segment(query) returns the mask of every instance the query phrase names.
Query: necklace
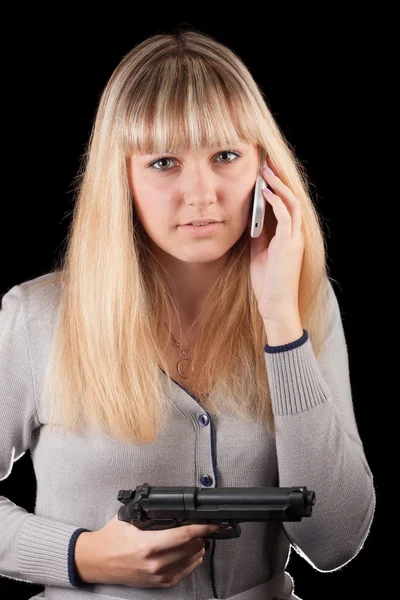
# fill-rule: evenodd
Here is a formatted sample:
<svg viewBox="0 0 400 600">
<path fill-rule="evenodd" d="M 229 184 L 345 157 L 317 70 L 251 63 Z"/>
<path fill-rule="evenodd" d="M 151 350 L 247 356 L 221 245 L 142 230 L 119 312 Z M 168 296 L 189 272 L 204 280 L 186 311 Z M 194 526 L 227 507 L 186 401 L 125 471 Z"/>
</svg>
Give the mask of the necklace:
<svg viewBox="0 0 400 600">
<path fill-rule="evenodd" d="M 188 357 L 187 352 L 189 352 L 190 348 L 184 349 L 175 338 L 172 333 L 168 330 L 173 340 L 175 346 L 179 347 L 181 356 L 176 364 L 176 368 L 180 376 L 185 379 L 189 379 L 194 372 L 194 368 L 192 364 L 192 360 Z M 168 328 L 164 320 L 164 325 Z"/>
</svg>

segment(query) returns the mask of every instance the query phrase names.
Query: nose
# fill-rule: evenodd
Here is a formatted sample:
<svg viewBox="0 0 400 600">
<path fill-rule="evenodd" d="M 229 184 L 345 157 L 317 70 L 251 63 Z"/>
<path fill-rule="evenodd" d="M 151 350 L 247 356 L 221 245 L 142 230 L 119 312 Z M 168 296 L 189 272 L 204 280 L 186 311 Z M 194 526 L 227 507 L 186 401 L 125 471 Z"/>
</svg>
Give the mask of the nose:
<svg viewBox="0 0 400 600">
<path fill-rule="evenodd" d="M 196 166 L 186 168 L 181 178 L 181 191 L 184 201 L 188 204 L 207 205 L 216 201 L 217 191 L 217 185 L 213 171 L 209 167 L 202 165 L 194 165 Z"/>
</svg>

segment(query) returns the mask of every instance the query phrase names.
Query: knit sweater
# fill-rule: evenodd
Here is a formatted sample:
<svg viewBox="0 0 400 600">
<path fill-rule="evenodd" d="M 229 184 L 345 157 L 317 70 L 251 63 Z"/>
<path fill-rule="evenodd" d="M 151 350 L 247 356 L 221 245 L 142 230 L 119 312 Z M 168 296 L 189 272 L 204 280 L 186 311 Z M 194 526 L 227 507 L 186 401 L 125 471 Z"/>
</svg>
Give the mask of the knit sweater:
<svg viewBox="0 0 400 600">
<path fill-rule="evenodd" d="M 303 330 L 303 337 L 283 346 L 265 346 L 264 353 L 276 426 L 276 437 L 272 436 L 266 425 L 257 421 L 247 421 L 228 411 L 216 417 L 208 414 L 194 395 L 173 381 L 173 395 L 169 395 L 167 376 L 160 367 L 160 377 L 172 411 L 163 434 L 152 444 L 126 444 L 102 435 L 79 436 L 74 434 L 49 436 L 48 417 L 40 401 L 44 375 L 59 302 L 60 285 L 49 273 L 14 286 L 3 295 L 0 316 L 0 480 L 9 475 L 15 462 L 29 449 L 37 482 L 37 493 L 33 514 L 0 495 L 0 575 L 42 585 L 45 591 L 32 597 L 54 600 L 168 599 L 181 600 L 208 600 L 214 598 L 234 600 L 294 599 L 293 579 L 285 570 L 292 547 L 318 571 L 336 570 L 356 556 L 367 538 L 374 515 L 376 499 L 373 480 L 356 424 L 349 373 L 348 353 L 339 306 L 331 282 L 327 281 L 329 300 L 329 328 L 326 345 L 317 361 L 307 330 Z M 121 506 L 117 496 L 120 489 L 132 489 L 145 482 L 153 486 L 233 487 L 305 486 L 317 495 L 312 515 L 299 522 L 242 522 L 240 538 L 212 541 L 202 564 L 175 586 L 168 588 L 136 588 L 122 585 L 88 584 L 79 579 L 74 560 L 75 543 L 81 531 L 97 531 L 109 522 Z"/>
</svg>

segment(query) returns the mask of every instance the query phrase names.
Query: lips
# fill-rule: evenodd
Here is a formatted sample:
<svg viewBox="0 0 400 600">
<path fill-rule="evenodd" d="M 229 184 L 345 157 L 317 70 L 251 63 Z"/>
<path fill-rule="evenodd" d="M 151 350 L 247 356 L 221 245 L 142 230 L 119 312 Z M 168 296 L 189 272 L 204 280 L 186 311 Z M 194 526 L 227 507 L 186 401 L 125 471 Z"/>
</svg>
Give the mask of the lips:
<svg viewBox="0 0 400 600">
<path fill-rule="evenodd" d="M 220 222 L 213 219 L 209 219 L 211 220 L 198 220 L 190 221 L 183 224 L 186 225 L 202 225 L 212 223 L 216 223 Z"/>
</svg>

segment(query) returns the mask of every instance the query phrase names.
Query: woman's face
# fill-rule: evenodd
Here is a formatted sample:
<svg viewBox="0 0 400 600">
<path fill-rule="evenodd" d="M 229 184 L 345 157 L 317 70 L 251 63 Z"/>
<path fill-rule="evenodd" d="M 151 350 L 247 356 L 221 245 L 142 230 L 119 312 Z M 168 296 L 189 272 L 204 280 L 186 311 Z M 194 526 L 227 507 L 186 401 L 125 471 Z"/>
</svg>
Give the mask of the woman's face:
<svg viewBox="0 0 400 600">
<path fill-rule="evenodd" d="M 257 146 L 241 143 L 229 148 L 204 149 L 197 151 L 187 151 L 163 155 L 130 155 L 128 162 L 128 174 L 135 209 L 142 225 L 155 246 L 179 260 L 185 262 L 207 262 L 219 259 L 237 242 L 247 227 L 258 168 L 259 150 Z M 223 222 L 213 233 L 200 237 L 195 236 L 182 227 L 184 223 L 195 220 L 212 220 Z"/>
</svg>

